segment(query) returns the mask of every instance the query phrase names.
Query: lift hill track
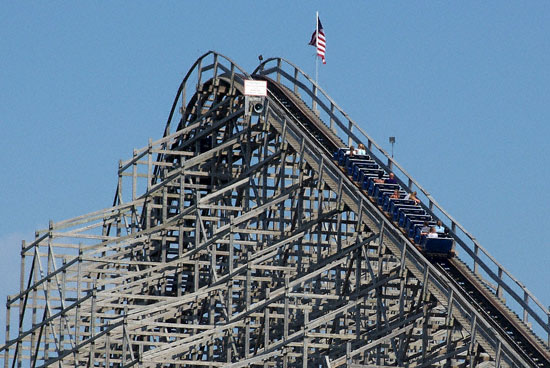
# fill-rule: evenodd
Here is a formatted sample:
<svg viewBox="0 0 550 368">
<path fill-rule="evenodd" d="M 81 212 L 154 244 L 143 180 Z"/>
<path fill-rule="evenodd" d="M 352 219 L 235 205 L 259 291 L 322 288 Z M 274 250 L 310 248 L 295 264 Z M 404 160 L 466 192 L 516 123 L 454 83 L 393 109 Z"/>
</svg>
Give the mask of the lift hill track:
<svg viewBox="0 0 550 368">
<path fill-rule="evenodd" d="M 503 339 L 509 338 L 510 342 L 527 355 L 532 363 L 542 367 L 550 365 L 550 356 L 547 345 L 530 330 L 506 304 L 493 293 L 484 281 L 472 272 L 465 263 L 458 259 L 437 260 L 436 265 L 439 271 L 447 275 L 464 294 L 476 309 L 489 320 L 493 320 L 493 328 L 500 330 Z M 344 145 L 342 140 L 318 118 L 316 114 L 305 106 L 302 101 L 285 88 L 269 79 L 269 90 L 278 102 L 287 108 L 289 112 L 303 127 L 326 151 L 327 157 Z M 390 169 L 383 162 L 372 156 L 382 168 Z M 388 160 L 392 163 L 390 157 L 385 155 Z M 369 145 L 372 149 L 370 138 Z M 355 146 L 359 145 L 356 140 Z M 372 154 L 371 148 L 368 153 Z"/>
</svg>

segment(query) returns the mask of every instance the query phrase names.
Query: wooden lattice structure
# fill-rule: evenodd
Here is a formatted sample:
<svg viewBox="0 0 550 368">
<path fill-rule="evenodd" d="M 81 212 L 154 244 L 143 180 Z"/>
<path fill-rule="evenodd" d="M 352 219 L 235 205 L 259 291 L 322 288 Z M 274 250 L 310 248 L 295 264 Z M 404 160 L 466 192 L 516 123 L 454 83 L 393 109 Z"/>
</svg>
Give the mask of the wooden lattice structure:
<svg viewBox="0 0 550 368">
<path fill-rule="evenodd" d="M 337 106 L 318 97 L 318 86 L 299 83 L 299 69 L 284 71 L 281 59 L 267 60 L 252 77 L 228 59 L 210 52 L 198 60 L 183 81 L 173 105 L 163 137 L 134 152 L 132 159 L 120 163 L 115 200 L 113 207 L 54 224 L 22 246 L 20 292 L 8 298 L 4 366 L 189 367 L 193 366 L 336 367 L 497 367 L 542 366 L 514 340 L 504 336 L 465 293 L 450 281 L 450 276 L 426 259 L 378 208 L 332 160 L 331 153 L 306 124 L 326 124 L 324 132 L 348 144 L 363 141 L 372 152 L 376 144 L 359 136 L 354 122 L 336 117 Z M 519 294 L 525 318 L 513 317 L 524 335 L 532 338 L 543 357 L 549 346 L 537 336 L 546 336 L 528 328 L 527 318 L 547 332 L 547 312 L 531 294 Z M 270 92 L 259 114 L 246 109 L 242 80 L 269 76 Z M 473 263 L 455 261 L 454 268 L 479 280 L 491 270 L 477 246 L 472 252 Z M 504 293 L 513 300 L 511 282 L 492 281 L 496 285 L 487 297 L 507 309 Z M 458 224 L 449 218 L 458 251 L 464 242 Z M 379 164 L 389 170 L 399 169 L 391 158 L 384 158 Z M 435 212 L 440 207 L 429 197 L 425 205 Z M 501 281 L 506 274 L 499 265 L 498 277 Z M 410 188 L 417 184 L 409 178 L 404 184 Z M 296 83 L 284 88 L 283 78 Z M 308 105 L 300 97 L 313 100 Z"/>
</svg>

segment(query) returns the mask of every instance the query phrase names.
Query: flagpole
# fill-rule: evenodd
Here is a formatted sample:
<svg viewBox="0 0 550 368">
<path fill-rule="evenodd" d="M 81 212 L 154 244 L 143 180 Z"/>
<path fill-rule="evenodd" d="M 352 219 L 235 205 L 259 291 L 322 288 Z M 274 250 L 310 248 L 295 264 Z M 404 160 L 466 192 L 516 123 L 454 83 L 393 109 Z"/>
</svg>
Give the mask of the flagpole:
<svg viewBox="0 0 550 368">
<path fill-rule="evenodd" d="M 316 28 L 316 36 L 315 55 L 315 82 L 317 86 L 318 84 L 318 59 L 317 55 L 318 45 L 319 40 L 318 33 L 319 32 L 318 27 L 319 22 L 318 19 L 318 11 L 316 11 L 316 22 L 315 20 Z"/>
</svg>

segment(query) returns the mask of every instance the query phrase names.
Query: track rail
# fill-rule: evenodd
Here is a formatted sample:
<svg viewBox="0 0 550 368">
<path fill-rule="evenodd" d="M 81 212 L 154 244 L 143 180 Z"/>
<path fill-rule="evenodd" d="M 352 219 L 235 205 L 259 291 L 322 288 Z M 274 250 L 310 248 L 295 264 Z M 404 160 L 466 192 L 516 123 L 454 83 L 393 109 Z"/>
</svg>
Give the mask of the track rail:
<svg viewBox="0 0 550 368">
<path fill-rule="evenodd" d="M 441 272 L 446 275 L 457 288 L 462 291 L 463 296 L 467 298 L 477 311 L 485 316 L 487 320 L 491 321 L 493 326 L 500 334 L 504 338 L 521 353 L 526 360 L 532 362 L 533 366 L 542 367 L 548 367 L 550 363 L 550 356 L 547 350 L 545 350 L 541 341 L 523 323 L 508 307 L 501 302 L 496 297 L 468 267 L 458 258 L 451 259 L 438 259 L 433 262 L 439 270 Z"/>
<path fill-rule="evenodd" d="M 272 96 L 282 105 L 286 108 L 287 112 L 291 114 L 306 130 L 310 132 L 314 139 L 319 142 L 329 156 L 338 148 L 345 146 L 345 143 L 327 126 L 321 120 L 301 99 L 282 85 L 265 76 L 253 75 L 254 78 L 268 81 L 268 89 Z"/>
</svg>

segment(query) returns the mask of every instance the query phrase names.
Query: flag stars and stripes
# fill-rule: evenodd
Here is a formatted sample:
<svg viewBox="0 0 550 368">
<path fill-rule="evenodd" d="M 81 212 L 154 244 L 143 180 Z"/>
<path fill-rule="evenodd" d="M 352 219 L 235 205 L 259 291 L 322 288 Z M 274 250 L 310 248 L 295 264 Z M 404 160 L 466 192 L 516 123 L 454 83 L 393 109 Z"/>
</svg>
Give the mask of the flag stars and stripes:
<svg viewBox="0 0 550 368">
<path fill-rule="evenodd" d="M 317 54 L 322 60 L 323 64 L 326 64 L 325 54 L 326 52 L 326 39 L 323 27 L 319 18 L 317 18 L 317 28 L 313 33 L 309 45 L 315 46 L 317 50 Z"/>
</svg>

